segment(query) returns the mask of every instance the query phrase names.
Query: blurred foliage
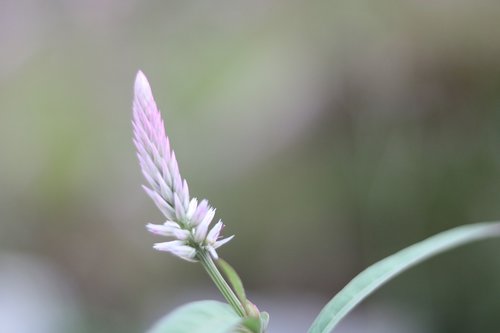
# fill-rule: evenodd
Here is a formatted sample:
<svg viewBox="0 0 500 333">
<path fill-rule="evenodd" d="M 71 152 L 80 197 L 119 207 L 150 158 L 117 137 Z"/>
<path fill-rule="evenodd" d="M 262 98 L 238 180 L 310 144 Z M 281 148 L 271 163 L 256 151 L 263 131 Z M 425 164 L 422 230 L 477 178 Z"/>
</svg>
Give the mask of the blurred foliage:
<svg viewBox="0 0 500 333">
<path fill-rule="evenodd" d="M 5 1 L 0 3 L 0 184 L 0 254 L 21 253 L 50 261 L 74 287 L 73 299 L 79 304 L 83 332 L 143 332 L 155 318 L 187 300 L 202 299 L 191 287 L 209 284 L 200 268 L 150 250 L 156 238 L 145 233 L 144 224 L 162 219 L 140 189 L 141 180 L 131 141 L 130 112 L 133 76 L 140 67 L 149 77 L 184 175 L 194 195 L 209 198 L 227 225 L 225 233 L 237 236 L 221 253 L 238 270 L 246 285 L 256 292 L 309 292 L 326 300 L 366 265 L 429 235 L 459 224 L 500 218 L 500 42 L 495 33 L 499 27 L 500 3 L 493 1 L 378 2 L 364 1 L 147 2 L 111 1 Z M 372 299 L 404 303 L 436 332 L 494 332 L 500 325 L 498 317 L 500 285 L 499 244 L 492 242 L 448 254 L 405 275 Z"/>
</svg>

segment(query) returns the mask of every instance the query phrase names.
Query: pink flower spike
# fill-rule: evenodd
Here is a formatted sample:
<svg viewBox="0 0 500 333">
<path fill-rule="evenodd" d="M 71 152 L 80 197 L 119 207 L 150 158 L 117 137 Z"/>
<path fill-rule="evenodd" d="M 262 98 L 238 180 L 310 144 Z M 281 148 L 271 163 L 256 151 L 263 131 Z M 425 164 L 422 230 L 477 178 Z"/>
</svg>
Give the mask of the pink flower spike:
<svg viewBox="0 0 500 333">
<path fill-rule="evenodd" d="M 196 261 L 197 250 L 208 251 L 214 258 L 218 257 L 214 249 L 231 239 L 217 241 L 222 228 L 222 222 L 218 223 L 208 232 L 216 210 L 209 205 L 207 200 L 203 200 L 198 204 L 197 198 L 190 199 L 188 183 L 181 177 L 175 153 L 171 148 L 169 139 L 166 135 L 163 121 L 154 99 L 150 85 L 145 75 L 140 70 L 136 77 L 134 86 L 133 115 L 132 123 L 134 136 L 133 141 L 137 150 L 137 154 L 141 170 L 148 185 L 142 187 L 167 219 L 164 224 L 146 224 L 147 230 L 157 235 L 175 238 L 173 241 L 154 244 L 155 249 L 168 252 L 188 261 Z"/>
</svg>

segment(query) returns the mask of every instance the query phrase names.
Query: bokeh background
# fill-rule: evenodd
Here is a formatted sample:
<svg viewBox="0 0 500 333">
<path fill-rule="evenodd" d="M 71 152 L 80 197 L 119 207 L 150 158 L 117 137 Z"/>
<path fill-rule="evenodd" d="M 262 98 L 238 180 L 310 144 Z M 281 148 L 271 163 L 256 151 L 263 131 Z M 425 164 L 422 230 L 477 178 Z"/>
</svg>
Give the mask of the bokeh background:
<svg viewBox="0 0 500 333">
<path fill-rule="evenodd" d="M 496 1 L 205 1 L 150 1 L 124 0 L 60 1 L 0 1 L 0 333 L 143 332 L 162 315 L 187 301 L 220 297 L 200 267 L 150 249 L 159 239 L 145 231 L 144 223 L 162 221 L 161 215 L 139 187 L 142 182 L 131 139 L 131 103 L 134 75 L 140 67 L 149 77 L 182 171 L 194 195 L 209 198 L 226 224 L 225 234 L 237 237 L 219 252 L 242 274 L 252 300 L 271 313 L 271 332 L 304 332 L 327 300 L 364 267 L 383 257 L 441 230 L 470 222 L 500 219 L 500 2 Z M 500 328 L 500 243 L 493 239 L 445 254 L 404 274 L 371 297 L 342 324 L 338 332 L 431 333 L 498 332 Z"/>
</svg>

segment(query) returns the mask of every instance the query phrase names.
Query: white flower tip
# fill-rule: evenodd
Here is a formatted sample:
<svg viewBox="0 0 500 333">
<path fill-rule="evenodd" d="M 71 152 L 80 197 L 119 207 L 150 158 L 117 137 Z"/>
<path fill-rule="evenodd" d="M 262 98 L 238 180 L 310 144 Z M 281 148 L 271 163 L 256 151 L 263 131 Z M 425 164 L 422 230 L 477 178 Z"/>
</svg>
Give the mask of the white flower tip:
<svg viewBox="0 0 500 333">
<path fill-rule="evenodd" d="M 219 222 L 216 223 L 209 232 L 207 236 L 207 241 L 211 243 L 215 243 L 219 237 L 221 231 L 224 226 L 224 225 L 220 219 Z"/>
<path fill-rule="evenodd" d="M 217 253 L 213 247 L 211 246 L 207 248 L 209 249 L 208 250 L 210 254 L 214 260 L 218 260 L 219 258 L 218 254 Z"/>
<path fill-rule="evenodd" d="M 141 93 L 145 95 L 152 95 L 150 85 L 146 77 L 143 72 L 140 69 L 137 73 L 134 86 L 134 90 L 136 95 L 140 94 Z"/>
<path fill-rule="evenodd" d="M 162 225 L 160 225 L 149 223 L 146 225 L 146 229 L 150 232 L 157 235 L 168 235 L 165 231 L 165 227 Z"/>
<path fill-rule="evenodd" d="M 184 244 L 182 241 L 177 240 L 173 241 L 154 244 L 153 248 L 160 251 L 164 251 L 169 252 L 185 260 L 193 262 L 197 260 L 195 259 L 196 255 L 196 250 L 189 246 Z"/>
<path fill-rule="evenodd" d="M 221 246 L 227 243 L 233 239 L 234 237 L 234 235 L 230 236 L 226 238 L 220 240 L 214 243 L 213 247 L 216 249 Z"/>
</svg>

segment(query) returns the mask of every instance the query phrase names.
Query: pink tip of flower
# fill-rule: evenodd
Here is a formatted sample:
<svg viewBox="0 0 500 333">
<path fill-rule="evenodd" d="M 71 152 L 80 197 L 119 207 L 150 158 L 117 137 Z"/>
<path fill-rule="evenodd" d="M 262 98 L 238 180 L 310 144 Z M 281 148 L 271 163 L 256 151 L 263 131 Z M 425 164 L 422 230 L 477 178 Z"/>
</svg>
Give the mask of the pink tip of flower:
<svg viewBox="0 0 500 333">
<path fill-rule="evenodd" d="M 150 85 L 146 77 L 143 72 L 139 70 L 136 76 L 134 87 L 134 91 L 136 95 L 143 95 L 147 96 L 151 95 L 152 97 L 152 93 Z"/>
</svg>

